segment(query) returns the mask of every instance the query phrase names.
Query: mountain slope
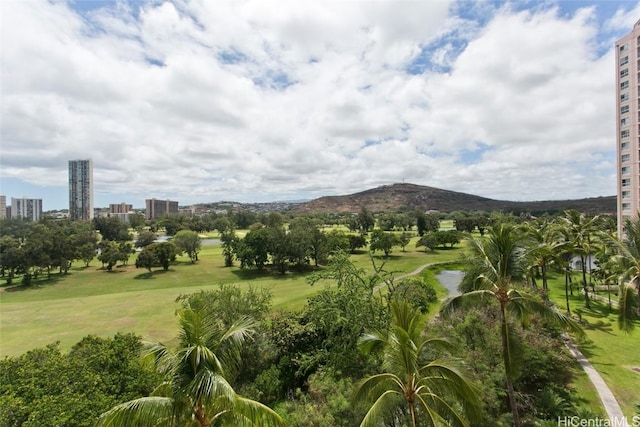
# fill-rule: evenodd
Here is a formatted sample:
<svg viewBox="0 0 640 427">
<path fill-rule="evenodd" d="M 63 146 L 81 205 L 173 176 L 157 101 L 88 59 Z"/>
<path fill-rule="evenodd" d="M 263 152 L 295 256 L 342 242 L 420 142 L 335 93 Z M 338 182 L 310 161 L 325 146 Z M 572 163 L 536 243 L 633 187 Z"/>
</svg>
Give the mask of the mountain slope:
<svg viewBox="0 0 640 427">
<path fill-rule="evenodd" d="M 300 213 L 319 212 L 357 212 L 363 207 L 374 212 L 419 210 L 423 211 L 434 210 L 444 212 L 460 210 L 502 211 L 509 212 L 530 212 L 534 214 L 539 214 L 543 212 L 557 212 L 569 209 L 573 209 L 592 214 L 614 214 L 616 210 L 616 196 L 571 200 L 521 202 L 501 201 L 473 195 L 425 186 L 402 183 L 382 186 L 350 195 L 338 196 L 325 196 L 296 206 L 293 210 Z"/>
</svg>

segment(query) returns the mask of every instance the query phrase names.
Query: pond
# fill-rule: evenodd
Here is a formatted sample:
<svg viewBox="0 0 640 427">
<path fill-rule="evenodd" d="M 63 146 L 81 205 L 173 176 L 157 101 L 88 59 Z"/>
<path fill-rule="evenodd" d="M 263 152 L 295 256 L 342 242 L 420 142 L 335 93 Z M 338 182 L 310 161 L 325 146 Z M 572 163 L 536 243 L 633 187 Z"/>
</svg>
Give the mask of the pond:
<svg viewBox="0 0 640 427">
<path fill-rule="evenodd" d="M 454 270 L 443 270 L 435 276 L 444 288 L 445 287 L 448 291 L 448 296 L 451 297 L 459 295 L 458 286 L 461 282 L 464 275 L 464 271 Z"/>
</svg>

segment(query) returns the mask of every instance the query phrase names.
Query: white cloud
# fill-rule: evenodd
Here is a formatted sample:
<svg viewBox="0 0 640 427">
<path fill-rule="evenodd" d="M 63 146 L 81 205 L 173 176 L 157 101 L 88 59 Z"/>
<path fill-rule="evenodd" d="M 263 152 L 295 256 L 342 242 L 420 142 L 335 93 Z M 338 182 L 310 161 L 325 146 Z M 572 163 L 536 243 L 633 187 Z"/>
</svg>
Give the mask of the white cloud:
<svg viewBox="0 0 640 427">
<path fill-rule="evenodd" d="M 519 200 L 607 195 L 615 193 L 612 51 L 598 55 L 599 31 L 611 31 L 613 19 L 599 29 L 596 8 L 581 9 L 566 17 L 550 6 L 518 11 L 509 6 L 463 9 L 458 2 L 215 2 L 189 1 L 134 3 L 118 2 L 111 8 L 79 14 L 66 3 L 30 0 L 3 2 L 1 51 L 2 175 L 34 184 L 65 186 L 67 159 L 93 157 L 97 193 L 140 198 L 129 201 L 139 206 L 146 197 L 172 197 L 185 203 L 223 199 L 256 200 L 341 194 L 401 180 L 492 197 Z M 405 70 L 420 55 L 426 55 L 425 72 L 414 76 Z M 459 153 L 481 145 L 487 149 L 471 163 L 463 161 Z M 584 185 L 585 170 L 592 170 L 590 186 Z"/>
</svg>

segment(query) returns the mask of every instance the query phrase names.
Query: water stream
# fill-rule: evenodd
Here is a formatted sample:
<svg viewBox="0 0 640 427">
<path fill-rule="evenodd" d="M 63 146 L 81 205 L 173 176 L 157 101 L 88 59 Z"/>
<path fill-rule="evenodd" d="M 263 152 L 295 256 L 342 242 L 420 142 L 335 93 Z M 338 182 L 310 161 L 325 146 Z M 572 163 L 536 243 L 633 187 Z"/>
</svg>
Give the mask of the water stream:
<svg viewBox="0 0 640 427">
<path fill-rule="evenodd" d="M 445 287 L 448 291 L 448 296 L 451 297 L 459 295 L 458 286 L 462 280 L 464 273 L 463 271 L 455 270 L 444 270 L 435 276 L 444 288 Z"/>
</svg>

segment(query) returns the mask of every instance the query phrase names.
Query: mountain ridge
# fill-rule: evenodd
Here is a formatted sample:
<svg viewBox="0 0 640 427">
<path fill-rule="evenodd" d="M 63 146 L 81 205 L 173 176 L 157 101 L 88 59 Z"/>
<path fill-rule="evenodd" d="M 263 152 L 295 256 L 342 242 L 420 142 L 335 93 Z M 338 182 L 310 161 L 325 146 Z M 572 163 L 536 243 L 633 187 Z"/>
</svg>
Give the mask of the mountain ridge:
<svg viewBox="0 0 640 427">
<path fill-rule="evenodd" d="M 569 209 L 573 209 L 590 214 L 605 214 L 614 215 L 617 209 L 616 196 L 607 196 L 579 199 L 516 202 L 512 201 L 497 200 L 475 195 L 432 187 L 407 183 L 397 183 L 376 187 L 348 195 L 334 196 L 325 196 L 294 206 L 293 211 L 297 213 L 328 212 L 358 212 L 363 207 L 373 212 L 418 210 L 448 212 L 460 210 L 482 211 L 527 212 L 534 214 L 540 214 L 546 212 L 559 212 Z"/>
</svg>

